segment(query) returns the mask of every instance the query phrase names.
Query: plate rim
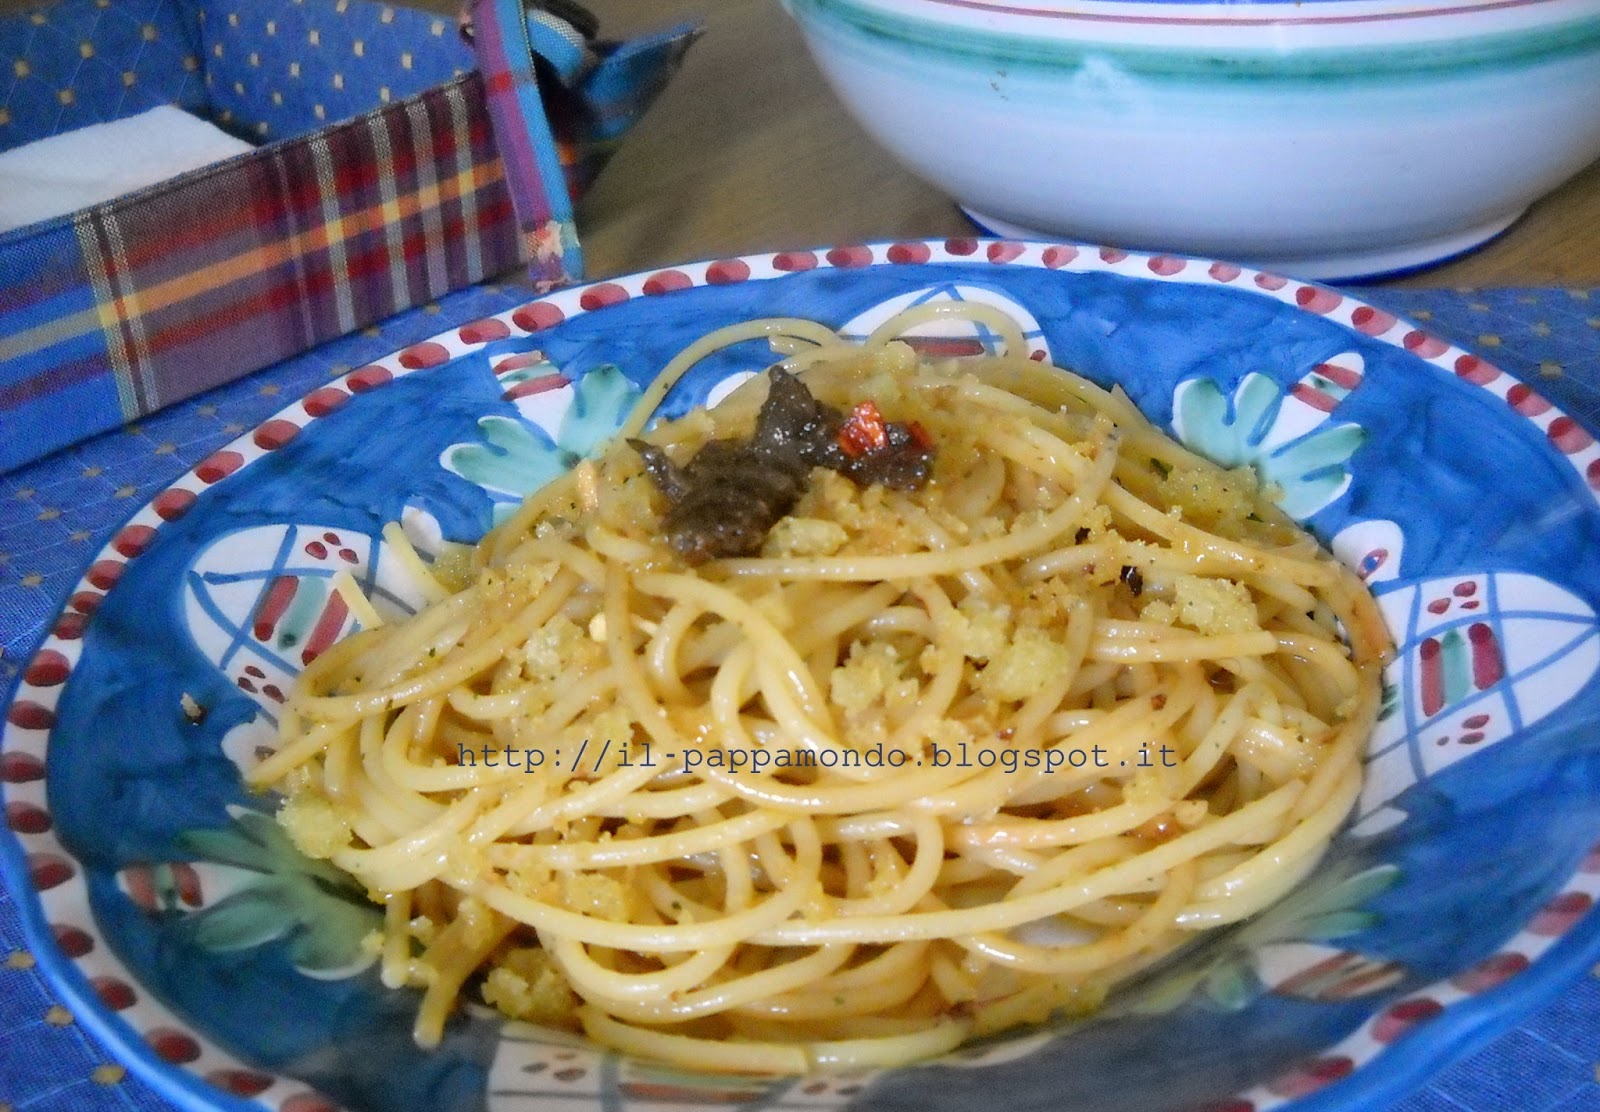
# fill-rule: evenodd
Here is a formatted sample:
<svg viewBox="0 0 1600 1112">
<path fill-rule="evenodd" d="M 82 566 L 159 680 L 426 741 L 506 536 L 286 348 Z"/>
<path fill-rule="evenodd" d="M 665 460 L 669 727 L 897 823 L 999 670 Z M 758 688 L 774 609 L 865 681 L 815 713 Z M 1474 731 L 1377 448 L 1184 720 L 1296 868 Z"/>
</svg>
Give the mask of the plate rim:
<svg viewBox="0 0 1600 1112">
<path fill-rule="evenodd" d="M 1546 449 L 1568 461 L 1600 504 L 1600 445 L 1589 428 L 1546 400 L 1525 380 L 1405 319 L 1327 284 L 1284 277 L 1270 270 L 1179 253 L 1148 253 L 1072 242 L 957 236 L 897 239 L 710 258 L 604 278 L 548 292 L 486 318 L 461 323 L 371 361 L 295 399 L 172 480 L 116 527 L 44 628 L 44 636 L 23 665 L 0 725 L 0 753 L 46 751 L 51 724 L 37 729 L 31 709 L 18 717 L 18 707 L 42 708 L 50 718 L 81 648 L 82 627 L 69 639 L 59 635 L 63 619 L 77 612 L 84 627 L 93 621 L 93 607 L 128 561 L 137 558 L 161 525 L 182 517 L 197 496 L 292 440 L 306 425 L 396 378 L 431 369 L 508 338 L 525 338 L 574 318 L 638 298 L 654 298 L 701 287 L 773 280 L 811 270 L 945 265 L 1116 274 L 1136 280 L 1237 289 L 1278 301 L 1292 310 L 1323 317 L 1370 340 L 1387 343 L 1499 397 L 1546 435 Z M 233 1066 L 276 1079 L 274 1086 L 250 1098 L 228 1092 L 204 1078 L 196 1062 L 172 1062 L 158 1055 L 144 1035 L 99 996 L 79 960 L 61 947 L 46 910 L 43 893 L 53 886 L 36 884 L 28 839 L 40 839 L 72 868 L 68 879 L 80 889 L 90 935 L 124 975 L 129 973 L 87 912 L 87 888 L 80 865 L 50 833 L 30 834 L 8 825 L 0 839 L 0 875 L 9 889 L 30 953 L 73 1014 L 122 1064 L 166 1099 L 187 1110 L 242 1112 L 281 1107 L 284 1100 L 305 1096 L 330 1105 L 303 1082 L 240 1062 L 148 993 L 144 995 L 212 1056 L 211 1069 Z M 1439 1070 L 1492 1040 L 1557 993 L 1600 956 L 1600 907 L 1593 907 L 1492 996 L 1471 996 L 1453 1003 L 1421 1030 L 1356 1062 L 1350 1073 L 1311 1093 L 1248 1107 L 1310 1112 L 1322 1108 L 1353 1109 L 1401 1097 Z M 68 674 L 43 685 L 29 678 L 45 653 L 66 657 Z M 463 334 L 492 320 L 508 326 L 505 334 L 469 340 Z M 1588 441 L 1574 451 L 1558 446 L 1558 430 L 1577 428 Z M 12 804 L 18 784 L 0 782 L 0 797 Z M 41 734 L 35 745 L 18 747 L 18 735 Z M 36 780 L 41 801 L 49 784 L 47 770 Z M 1525 926 L 1500 944 L 1502 948 L 1527 932 Z M 1241 1111 L 1255 1089 L 1239 1093 Z M 1377 1074 L 1369 1067 L 1387 1059 Z"/>
</svg>

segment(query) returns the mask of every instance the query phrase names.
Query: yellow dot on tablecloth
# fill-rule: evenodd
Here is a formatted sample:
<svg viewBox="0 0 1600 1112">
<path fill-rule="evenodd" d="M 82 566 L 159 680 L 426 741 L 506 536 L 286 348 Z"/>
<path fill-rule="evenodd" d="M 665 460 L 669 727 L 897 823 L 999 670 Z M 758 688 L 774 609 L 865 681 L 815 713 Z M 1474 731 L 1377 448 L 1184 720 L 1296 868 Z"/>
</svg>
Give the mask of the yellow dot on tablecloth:
<svg viewBox="0 0 1600 1112">
<path fill-rule="evenodd" d="M 276 106 L 282 106 L 284 102 L 284 97 L 281 91 L 275 90 L 271 94 L 272 103 Z"/>
<path fill-rule="evenodd" d="M 228 22 L 230 27 L 238 27 L 240 24 L 239 18 L 237 13 L 230 13 L 228 17 Z"/>
<path fill-rule="evenodd" d="M 334 364 L 329 370 L 330 377 L 338 377 L 348 373 L 353 369 L 350 365 L 342 364 Z"/>
<path fill-rule="evenodd" d="M 1568 296 L 1575 300 L 1590 300 L 1592 290 L 1584 288 L 1571 288 L 1566 291 Z"/>
<path fill-rule="evenodd" d="M 352 51 L 355 57 L 363 57 L 365 52 L 364 41 L 357 38 L 352 44 Z"/>
<path fill-rule="evenodd" d="M 342 74 L 335 72 L 332 77 L 332 87 L 337 90 L 342 90 L 344 86 L 344 80 Z"/>
<path fill-rule="evenodd" d="M 1539 300 L 1538 295 L 1522 295 L 1516 299 L 1520 304 L 1529 305 L 1538 304 Z"/>
<path fill-rule="evenodd" d="M 144 24 L 141 32 L 143 41 L 152 42 L 157 40 L 159 36 L 158 30 L 154 24 Z"/>
<path fill-rule="evenodd" d="M 379 93 L 380 102 L 386 104 L 390 102 L 391 98 L 391 89 L 387 86 L 380 86 Z"/>
<path fill-rule="evenodd" d="M 4 552 L 0 552 L 0 567 L 9 564 L 11 557 L 9 553 Z M 4 653 L 3 649 L 0 649 L 0 657 L 3 657 Z"/>
<path fill-rule="evenodd" d="M 431 22 L 430 29 L 431 33 L 434 37 L 438 37 L 442 36 L 445 28 L 445 22 L 438 20 Z"/>
<path fill-rule="evenodd" d="M 167 455 L 176 452 L 176 445 L 171 442 L 163 442 L 154 449 L 154 454 L 159 455 Z"/>
<path fill-rule="evenodd" d="M 1490 307 L 1487 303 L 1481 302 L 1468 302 L 1468 308 L 1475 312 L 1485 312 L 1489 311 Z"/>
<path fill-rule="evenodd" d="M 236 81 L 234 84 L 234 89 L 237 95 L 243 96 L 245 92 L 245 87 L 243 81 Z"/>
<path fill-rule="evenodd" d="M 61 512 L 60 508 L 50 507 L 41 511 L 37 516 L 37 520 L 42 522 L 55 520 L 61 516 Z"/>
<path fill-rule="evenodd" d="M 431 302 L 422 306 L 422 310 L 426 313 L 435 315 L 440 312 L 442 307 L 436 302 Z"/>
<path fill-rule="evenodd" d="M 92 539 L 93 534 L 85 530 L 77 530 L 72 533 L 69 538 L 74 543 L 84 543 Z"/>
<path fill-rule="evenodd" d="M 14 62 L 13 68 L 15 76 L 19 78 L 24 78 L 30 75 L 31 68 L 28 62 L 24 59 L 19 59 Z"/>
<path fill-rule="evenodd" d="M 196 413 L 203 417 L 214 417 L 218 411 L 216 406 L 208 404 L 197 408 Z"/>
<path fill-rule="evenodd" d="M 409 71 L 413 65 L 413 55 L 409 52 L 403 52 L 400 57 L 401 67 Z"/>
<path fill-rule="evenodd" d="M 223 426 L 223 432 L 228 435 L 237 435 L 245 432 L 245 425 L 235 422 L 231 422 Z"/>
<path fill-rule="evenodd" d="M 348 0 L 337 0 L 335 11 L 339 14 L 344 14 L 348 9 L 349 5 Z"/>
<path fill-rule="evenodd" d="M 43 574 L 35 572 L 24 576 L 20 581 L 22 586 L 32 588 L 36 588 L 42 585 L 43 581 Z M 27 968 L 27 966 L 12 966 L 15 968 Z M 31 957 L 28 957 L 28 962 L 32 961 Z"/>
<path fill-rule="evenodd" d="M 16 970 L 25 970 L 32 969 L 35 964 L 35 960 L 31 954 L 25 951 L 17 950 L 8 955 L 5 963 L 8 968 Z"/>
<path fill-rule="evenodd" d="M 45 1022 L 53 1026 L 62 1027 L 70 1025 L 74 1022 L 71 1012 L 63 1006 L 53 1005 L 44 1015 Z"/>
<path fill-rule="evenodd" d="M 223 110 L 218 117 L 218 121 L 224 123 L 231 122 L 234 116 L 233 112 L 230 110 Z"/>
<path fill-rule="evenodd" d="M 224 55 L 224 46 L 220 43 L 216 43 L 213 48 L 213 55 L 218 58 L 222 58 Z"/>
<path fill-rule="evenodd" d="M 125 87 L 131 88 L 136 84 L 137 76 L 135 71 L 125 71 L 122 75 L 122 81 Z"/>
<path fill-rule="evenodd" d="M 131 498 L 136 492 L 136 487 L 129 485 L 124 485 L 115 490 L 114 497 L 121 499 Z"/>
<path fill-rule="evenodd" d="M 122 1066 L 114 1064 L 108 1064 L 97 1067 L 90 1076 L 95 1083 L 109 1086 L 120 1082 L 126 1077 L 126 1069 Z"/>
<path fill-rule="evenodd" d="M 75 93 L 73 89 L 67 88 L 59 91 L 57 95 L 58 102 L 64 106 L 73 104 L 75 100 Z"/>
<path fill-rule="evenodd" d="M 197 71 L 200 65 L 200 61 L 198 57 L 194 55 L 187 55 L 183 60 L 183 66 L 186 71 L 191 72 Z"/>
<path fill-rule="evenodd" d="M 1502 339 L 1498 334 L 1490 333 L 1486 333 L 1480 335 L 1477 339 L 1477 343 L 1482 346 L 1491 347 L 1497 347 L 1501 345 Z"/>
<path fill-rule="evenodd" d="M 15 492 L 15 498 L 19 500 L 30 500 L 36 493 L 35 489 L 31 488 L 22 488 Z"/>
<path fill-rule="evenodd" d="M 276 21 L 274 20 L 268 20 L 265 25 L 265 33 L 269 36 L 275 36 L 277 28 Z"/>
<path fill-rule="evenodd" d="M 301 68 L 299 62 L 295 61 L 290 63 L 288 70 L 290 76 L 297 78 L 299 77 Z"/>
<path fill-rule="evenodd" d="M 259 393 L 263 396 L 275 396 L 281 391 L 278 385 L 269 383 L 260 387 Z"/>
<path fill-rule="evenodd" d="M 377 338 L 382 334 L 380 329 L 374 326 L 370 326 L 362 330 L 362 335 L 371 338 Z"/>
<path fill-rule="evenodd" d="M 1531 331 L 1536 335 L 1543 337 L 1549 337 L 1552 333 L 1551 325 L 1544 321 L 1535 322 L 1531 327 Z"/>
<path fill-rule="evenodd" d="M 380 10 L 380 19 L 382 23 L 387 24 L 392 23 L 395 15 L 394 9 L 386 5 Z"/>
<path fill-rule="evenodd" d="M 8 109 L 0 105 L 0 127 L 10 123 L 10 114 Z"/>
<path fill-rule="evenodd" d="M 259 52 L 252 51 L 248 58 L 249 65 L 253 67 L 260 67 L 260 57 Z"/>
<path fill-rule="evenodd" d="M 1419 321 L 1427 321 L 1432 319 L 1433 313 L 1429 310 L 1421 309 L 1413 312 L 1410 316 Z"/>
<path fill-rule="evenodd" d="M 308 41 L 310 45 L 315 47 L 320 45 L 320 31 L 316 29 L 312 29 L 308 35 Z"/>
<path fill-rule="evenodd" d="M 321 103 L 313 105 L 313 114 L 318 120 L 322 120 L 326 118 L 326 111 L 324 106 Z"/>
<path fill-rule="evenodd" d="M 80 43 L 79 51 L 80 55 L 83 59 L 88 59 L 93 57 L 95 53 L 95 49 L 93 43 L 88 41 L 84 41 Z"/>
<path fill-rule="evenodd" d="M 102 474 L 104 469 L 98 466 L 91 466 L 83 469 L 82 476 L 86 478 L 92 478 L 97 477 Z"/>
<path fill-rule="evenodd" d="M 31 21 L 34 25 L 39 26 L 45 25 L 47 18 L 44 12 L 34 12 L 31 16 Z"/>
</svg>

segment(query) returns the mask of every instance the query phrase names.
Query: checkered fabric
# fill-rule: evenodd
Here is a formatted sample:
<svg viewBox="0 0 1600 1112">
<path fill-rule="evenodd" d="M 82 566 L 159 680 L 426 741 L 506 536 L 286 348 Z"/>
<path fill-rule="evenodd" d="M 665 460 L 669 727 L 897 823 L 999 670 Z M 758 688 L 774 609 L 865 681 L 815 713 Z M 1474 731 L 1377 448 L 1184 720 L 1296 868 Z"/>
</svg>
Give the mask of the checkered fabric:
<svg viewBox="0 0 1600 1112">
<path fill-rule="evenodd" d="M 0 18 L 0 39 L 22 48 L 11 86 L 0 83 L 0 147 L 176 100 L 195 110 L 194 80 L 161 81 L 140 58 L 140 42 L 188 76 L 203 71 L 207 114 L 248 138 L 277 137 L 254 151 L 99 206 L 0 235 L 0 473 L 419 304 L 528 264 L 548 284 L 580 276 L 569 192 L 581 188 L 676 67 L 694 32 L 682 26 L 622 45 L 583 41 L 577 63 L 539 63 L 533 93 L 493 113 L 472 53 L 438 17 L 363 0 L 66 0 L 36 12 Z M 486 74 L 510 65 L 506 51 L 548 39 L 546 23 L 527 31 L 519 2 L 501 6 L 499 27 L 516 22 Z M 122 80 L 75 87 L 71 77 L 127 65 Z M 329 104 L 351 113 L 330 124 Z M 532 56 L 521 63 L 532 82 Z"/>
</svg>

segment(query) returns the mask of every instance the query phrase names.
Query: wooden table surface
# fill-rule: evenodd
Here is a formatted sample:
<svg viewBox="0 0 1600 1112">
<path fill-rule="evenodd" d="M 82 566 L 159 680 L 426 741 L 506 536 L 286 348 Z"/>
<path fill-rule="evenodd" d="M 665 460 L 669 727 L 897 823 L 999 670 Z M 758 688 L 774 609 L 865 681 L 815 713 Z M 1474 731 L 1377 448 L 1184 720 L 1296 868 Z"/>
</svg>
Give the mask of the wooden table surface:
<svg viewBox="0 0 1600 1112">
<path fill-rule="evenodd" d="M 578 210 L 589 275 L 599 277 L 709 257 L 893 238 L 973 234 L 974 228 L 944 194 L 913 177 L 878 147 L 847 115 L 821 76 L 778 0 L 583 0 L 601 18 L 603 34 L 620 37 L 683 20 L 697 19 L 705 29 L 673 83 L 626 141 Z M 1396 280 L 1399 284 L 1425 286 L 1600 285 L 1600 162 L 1542 201 L 1501 238 L 1462 259 Z M 433 10 L 454 12 L 458 0 L 408 0 Z"/>
</svg>

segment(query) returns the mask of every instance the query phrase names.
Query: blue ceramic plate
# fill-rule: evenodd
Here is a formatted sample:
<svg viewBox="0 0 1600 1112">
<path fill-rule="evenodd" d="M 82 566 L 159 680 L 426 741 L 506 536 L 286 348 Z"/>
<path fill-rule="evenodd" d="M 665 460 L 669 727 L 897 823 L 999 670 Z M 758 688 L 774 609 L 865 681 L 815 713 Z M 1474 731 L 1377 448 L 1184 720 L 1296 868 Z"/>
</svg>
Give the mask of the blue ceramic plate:
<svg viewBox="0 0 1600 1112">
<path fill-rule="evenodd" d="M 987 1109 L 1001 1090 L 1011 1108 L 1077 1112 L 1365 1108 L 1418 1082 L 1466 1038 L 1506 1022 L 1600 956 L 1600 623 L 1600 450 L 1587 432 L 1491 364 L 1340 293 L 1225 264 L 1070 247 L 966 240 L 857 247 L 697 264 L 565 291 L 407 349 L 320 389 L 196 468 L 136 515 L 100 555 L 29 669 L 8 716 L 2 759 L 10 828 L 0 862 L 36 894 L 19 902 L 34 950 L 72 1011 L 165 1093 L 187 1107 L 387 1110 L 753 1108 Z M 420 546 L 475 538 L 522 496 L 601 443 L 667 357 L 715 326 L 762 315 L 802 315 L 859 334 L 901 306 L 932 300 L 982 300 L 1003 306 L 1024 322 L 1031 351 L 1125 388 L 1147 414 L 1225 465 L 1251 464 L 1282 493 L 1282 504 L 1368 579 L 1400 645 L 1356 814 L 1319 871 L 1289 898 L 1252 921 L 1208 938 L 1122 992 L 1094 1020 L 987 1043 L 923 1067 L 823 1079 L 695 1076 L 625 1060 L 469 1006 L 433 1054 L 411 1045 L 412 993 L 384 991 L 359 946 L 378 914 L 340 874 L 296 855 L 241 780 L 302 663 L 354 626 L 328 579 L 347 568 L 391 614 L 416 606 L 379 533 L 398 519 Z M 702 363 L 668 398 L 678 414 L 771 360 L 749 344 Z M 969 326 L 922 337 L 941 351 L 991 349 L 999 338 Z"/>
</svg>

